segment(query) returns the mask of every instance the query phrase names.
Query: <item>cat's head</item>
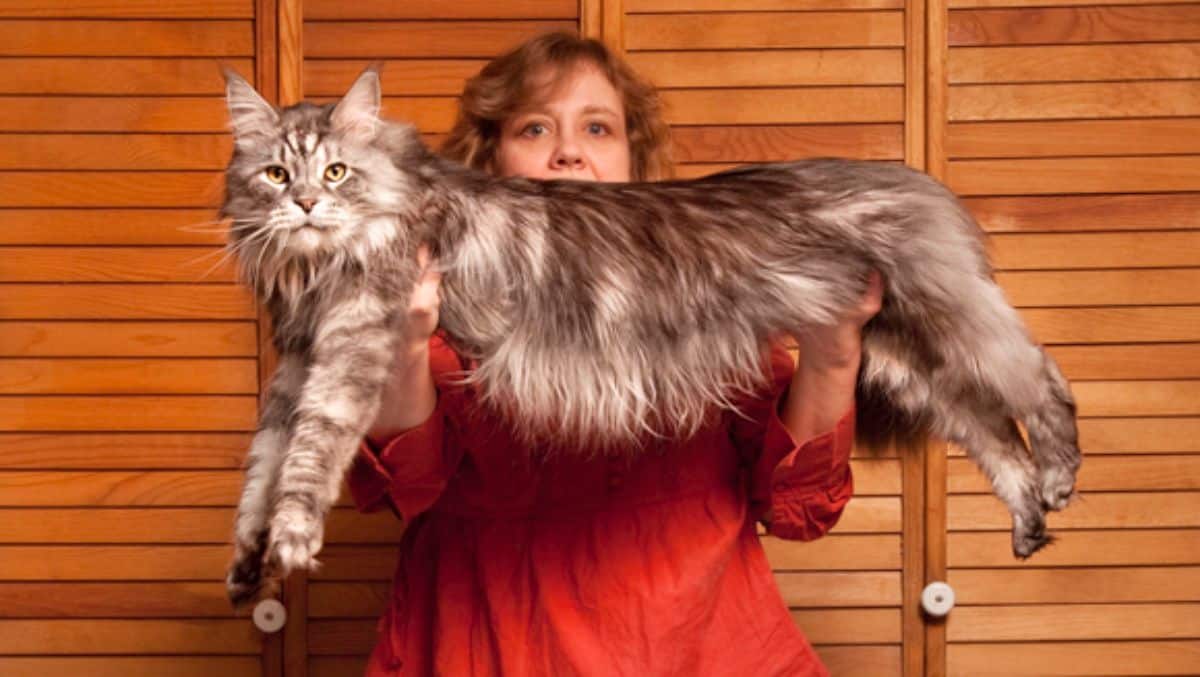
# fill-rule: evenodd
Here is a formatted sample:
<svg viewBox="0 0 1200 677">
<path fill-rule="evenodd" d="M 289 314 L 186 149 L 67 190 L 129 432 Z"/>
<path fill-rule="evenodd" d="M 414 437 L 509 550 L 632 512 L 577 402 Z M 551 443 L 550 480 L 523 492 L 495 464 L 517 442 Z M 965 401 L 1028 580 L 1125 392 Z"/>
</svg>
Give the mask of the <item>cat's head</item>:
<svg viewBox="0 0 1200 677">
<path fill-rule="evenodd" d="M 378 68 L 372 67 L 363 72 L 340 101 L 318 106 L 305 101 L 279 110 L 270 104 L 247 82 L 233 71 L 226 70 L 226 96 L 235 145 L 226 173 L 226 191 L 221 216 L 232 219 L 230 245 L 243 261 L 293 258 L 316 259 L 325 254 L 344 255 L 391 239 L 395 234 L 387 232 L 411 190 L 412 178 L 397 167 L 387 145 L 377 142 L 385 133 L 393 142 L 398 134 L 411 137 L 412 143 L 420 145 L 415 129 L 380 120 L 381 92 Z"/>
</svg>

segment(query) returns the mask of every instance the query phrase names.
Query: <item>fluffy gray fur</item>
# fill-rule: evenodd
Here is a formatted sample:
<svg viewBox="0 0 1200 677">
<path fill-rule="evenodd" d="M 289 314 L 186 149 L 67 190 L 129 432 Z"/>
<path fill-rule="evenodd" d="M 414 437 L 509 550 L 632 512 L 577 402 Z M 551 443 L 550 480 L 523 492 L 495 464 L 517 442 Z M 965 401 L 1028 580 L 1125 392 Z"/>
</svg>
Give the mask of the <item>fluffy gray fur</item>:
<svg viewBox="0 0 1200 677">
<path fill-rule="evenodd" d="M 324 521 L 367 426 L 375 419 L 417 272 L 416 248 L 428 244 L 443 270 L 441 324 L 461 353 L 479 365 L 466 378 L 528 438 L 569 442 L 581 450 L 634 452 L 648 435 L 691 435 L 716 410 L 765 384 L 763 349 L 769 338 L 831 323 L 862 297 L 870 270 L 880 270 L 887 284 L 882 311 L 865 326 L 858 394 L 860 432 L 873 437 L 933 435 L 958 443 L 983 470 L 1013 515 L 1013 551 L 1024 558 L 1048 542 L 1044 513 L 1065 507 L 1080 463 L 1073 398 L 1055 363 L 1031 339 L 993 279 L 977 225 L 948 189 L 922 173 L 896 165 L 829 159 L 749 167 L 691 181 L 609 184 L 494 178 L 438 158 L 424 147 L 413 127 L 380 120 L 380 77 L 371 68 L 337 104 L 273 108 L 236 74 L 227 74 L 227 96 L 235 138 L 222 214 L 233 219 L 230 242 L 243 278 L 271 313 L 280 360 L 247 461 L 247 478 L 236 521 L 235 556 L 227 581 L 232 600 L 244 603 L 294 568 L 313 568 Z M 275 184 L 265 172 L 269 166 L 285 168 L 288 180 Z M 343 178 L 326 179 L 326 169 L 337 162 L 348 168 Z M 1025 424 L 1031 444 L 1027 450 L 1014 421 Z"/>
</svg>

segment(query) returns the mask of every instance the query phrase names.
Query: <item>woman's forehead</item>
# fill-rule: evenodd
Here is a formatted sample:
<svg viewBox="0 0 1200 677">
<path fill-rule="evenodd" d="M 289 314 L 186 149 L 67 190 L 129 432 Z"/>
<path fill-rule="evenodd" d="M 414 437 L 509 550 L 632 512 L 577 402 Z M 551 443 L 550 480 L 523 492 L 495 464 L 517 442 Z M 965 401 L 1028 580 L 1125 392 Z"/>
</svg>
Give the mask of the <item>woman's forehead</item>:
<svg viewBox="0 0 1200 677">
<path fill-rule="evenodd" d="M 582 113 L 609 112 L 619 116 L 623 114 L 623 103 L 619 92 L 599 67 L 589 62 L 581 61 L 573 64 L 543 67 L 528 76 L 524 103 L 516 109 L 518 113 L 547 108 L 564 107 L 578 109 Z"/>
</svg>

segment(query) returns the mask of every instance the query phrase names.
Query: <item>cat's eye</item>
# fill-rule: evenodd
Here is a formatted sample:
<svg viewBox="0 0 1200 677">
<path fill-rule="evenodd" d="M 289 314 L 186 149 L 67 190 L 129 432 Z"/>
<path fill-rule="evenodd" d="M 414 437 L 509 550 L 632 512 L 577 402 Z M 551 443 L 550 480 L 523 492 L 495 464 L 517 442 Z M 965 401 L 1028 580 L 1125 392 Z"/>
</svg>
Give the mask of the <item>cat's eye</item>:
<svg viewBox="0 0 1200 677">
<path fill-rule="evenodd" d="M 264 171 L 265 175 L 270 182 L 277 184 L 282 184 L 288 181 L 289 176 L 287 170 L 280 166 L 269 166 Z"/>
<path fill-rule="evenodd" d="M 346 176 L 347 168 L 345 164 L 341 163 L 335 163 L 330 165 L 325 169 L 324 178 L 329 181 L 336 182 L 341 180 Z"/>
</svg>

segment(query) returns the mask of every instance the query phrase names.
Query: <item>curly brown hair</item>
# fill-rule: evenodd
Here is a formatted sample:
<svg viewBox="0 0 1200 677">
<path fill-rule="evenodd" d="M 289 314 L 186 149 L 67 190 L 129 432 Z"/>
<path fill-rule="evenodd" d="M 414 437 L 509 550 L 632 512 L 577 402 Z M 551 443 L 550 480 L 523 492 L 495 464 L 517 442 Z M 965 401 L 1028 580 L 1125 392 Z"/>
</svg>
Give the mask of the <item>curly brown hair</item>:
<svg viewBox="0 0 1200 677">
<path fill-rule="evenodd" d="M 551 32 L 531 39 L 512 50 L 495 58 L 465 84 L 455 125 L 441 147 L 443 155 L 477 169 L 489 170 L 495 157 L 503 122 L 545 90 L 545 83 L 530 76 L 548 67 L 555 70 L 550 84 L 553 88 L 581 62 L 593 64 L 607 77 L 623 101 L 630 152 L 632 181 L 645 181 L 671 178 L 673 171 L 669 148 L 669 129 L 662 116 L 662 104 L 655 87 L 637 75 L 630 66 L 599 41 L 564 32 Z"/>
</svg>

